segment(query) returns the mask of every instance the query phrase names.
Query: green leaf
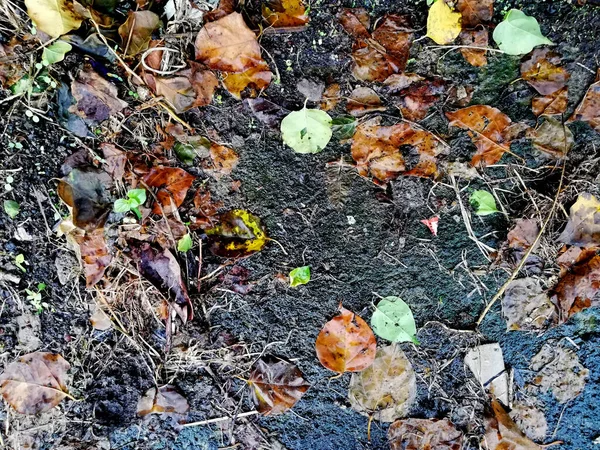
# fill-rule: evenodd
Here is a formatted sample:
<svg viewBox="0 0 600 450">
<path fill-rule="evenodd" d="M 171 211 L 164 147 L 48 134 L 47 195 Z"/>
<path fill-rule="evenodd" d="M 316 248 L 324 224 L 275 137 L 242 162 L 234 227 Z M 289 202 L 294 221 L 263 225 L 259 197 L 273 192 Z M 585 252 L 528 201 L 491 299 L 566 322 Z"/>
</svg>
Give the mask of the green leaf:
<svg viewBox="0 0 600 450">
<path fill-rule="evenodd" d="M 184 253 L 190 250 L 193 246 L 193 241 L 189 233 L 187 234 L 186 234 L 178 241 L 177 248 L 178 251 Z"/>
<path fill-rule="evenodd" d="M 72 46 L 69 43 L 61 41 L 57 41 L 44 48 L 42 56 L 42 60 L 46 61 L 50 64 L 54 64 L 63 60 L 66 54 L 67 53 L 72 50 Z"/>
<path fill-rule="evenodd" d="M 475 210 L 475 214 L 482 216 L 490 215 L 498 212 L 495 200 L 492 194 L 487 191 L 483 190 L 477 190 L 472 193 L 470 197 L 469 201 L 471 205 Z"/>
<path fill-rule="evenodd" d="M 332 131 L 336 138 L 342 140 L 351 138 L 354 134 L 358 122 L 356 118 L 349 116 L 340 116 L 332 120 Z"/>
<path fill-rule="evenodd" d="M 31 79 L 29 75 L 25 75 L 15 83 L 9 87 L 11 91 L 14 95 L 16 95 L 22 94 L 28 91 L 32 88 Z"/>
<path fill-rule="evenodd" d="M 541 45 L 553 45 L 552 41 L 542 35 L 539 24 L 535 18 L 528 16 L 521 11 L 515 9 L 511 9 L 500 24 L 496 27 L 493 33 L 493 39 L 501 50 L 510 55 L 521 55 L 529 53 L 535 47 Z"/>
<path fill-rule="evenodd" d="M 292 112 L 285 117 L 281 123 L 282 140 L 295 151 L 299 153 L 317 153 L 323 150 L 330 140 L 332 136 L 332 118 L 325 112 L 320 110 L 303 108 L 302 110 Z"/>
<path fill-rule="evenodd" d="M 310 266 L 303 266 L 294 269 L 290 272 L 289 276 L 290 280 L 290 286 L 295 287 L 303 284 L 307 284 L 310 280 L 311 277 Z"/>
<path fill-rule="evenodd" d="M 409 307 L 400 297 L 390 296 L 384 298 L 378 303 L 371 319 L 371 325 L 376 335 L 392 342 L 408 342 L 419 343 L 416 337 L 416 327 L 413 315 Z"/>
<path fill-rule="evenodd" d="M 3 204 L 5 212 L 8 214 L 11 219 L 13 219 L 19 214 L 20 210 L 20 206 L 16 201 L 10 200 L 4 200 L 4 204 Z"/>
<path fill-rule="evenodd" d="M 130 201 L 125 199 L 119 199 L 115 201 L 113 211 L 119 213 L 125 213 L 130 211 L 132 207 Z"/>
<path fill-rule="evenodd" d="M 188 165 L 192 165 L 197 155 L 197 153 L 193 145 L 177 142 L 173 147 L 176 155 L 184 164 Z"/>
<path fill-rule="evenodd" d="M 26 272 L 26 270 L 23 264 L 25 262 L 25 258 L 23 254 L 20 254 L 16 256 L 14 260 L 14 263 L 21 271 Z"/>
<path fill-rule="evenodd" d="M 138 207 L 138 206 L 143 204 L 146 200 L 146 193 L 145 189 L 132 189 L 127 192 L 127 195 L 129 199 L 129 204 L 131 208 L 133 208 Z"/>
</svg>

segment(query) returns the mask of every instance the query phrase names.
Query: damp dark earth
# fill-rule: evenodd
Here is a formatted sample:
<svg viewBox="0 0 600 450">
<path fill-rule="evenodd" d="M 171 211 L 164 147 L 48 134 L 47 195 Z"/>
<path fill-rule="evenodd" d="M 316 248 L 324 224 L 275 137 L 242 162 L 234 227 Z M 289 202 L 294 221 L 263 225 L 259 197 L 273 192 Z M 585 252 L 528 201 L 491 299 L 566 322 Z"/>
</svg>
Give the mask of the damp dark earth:
<svg viewBox="0 0 600 450">
<path fill-rule="evenodd" d="M 598 1 L 414 0 L 159 0 L 0 0 L 0 393 L 0 446 L 9 449 L 105 450 L 112 449 L 220 449 L 591 450 L 600 445 L 600 5 Z"/>
</svg>

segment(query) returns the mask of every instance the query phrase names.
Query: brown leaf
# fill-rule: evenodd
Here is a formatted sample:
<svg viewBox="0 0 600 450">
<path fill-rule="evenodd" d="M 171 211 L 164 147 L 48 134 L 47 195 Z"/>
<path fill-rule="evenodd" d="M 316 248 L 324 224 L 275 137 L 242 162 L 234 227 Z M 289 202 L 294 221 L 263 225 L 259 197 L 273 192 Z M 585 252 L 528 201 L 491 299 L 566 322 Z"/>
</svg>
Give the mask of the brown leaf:
<svg viewBox="0 0 600 450">
<path fill-rule="evenodd" d="M 399 89 L 402 81 L 393 74 L 392 82 L 387 83 L 390 90 L 395 92 L 394 101 L 395 105 L 399 108 L 404 118 L 411 121 L 418 121 L 424 119 L 433 105 L 439 101 L 445 92 L 446 84 L 441 78 L 423 79 L 413 74 L 406 74 L 406 79 L 404 81 L 409 84 L 405 88 Z"/>
<path fill-rule="evenodd" d="M 17 361 L 10 363 L 0 377 L 0 390 L 5 400 L 18 412 L 22 414 L 36 414 L 48 411 L 58 405 L 69 393 L 66 385 L 67 377 L 67 372 L 70 368 L 69 364 L 61 355 L 44 352 L 36 352 L 21 356 Z"/>
<path fill-rule="evenodd" d="M 249 282 L 248 279 L 250 274 L 249 270 L 239 265 L 235 265 L 224 275 L 220 275 L 219 279 L 223 284 L 223 286 L 241 295 L 247 295 L 253 288 L 256 282 Z"/>
<path fill-rule="evenodd" d="M 196 94 L 196 98 L 194 103 L 194 107 L 206 106 L 212 102 L 213 96 L 215 91 L 218 86 L 218 77 L 211 71 L 206 69 L 200 64 L 190 61 L 189 60 L 190 68 L 190 73 L 185 72 L 189 79 Z"/>
<path fill-rule="evenodd" d="M 122 40 L 122 48 L 125 49 L 124 53 L 128 56 L 134 56 L 147 50 L 151 39 L 152 34 L 159 24 L 160 20 L 158 15 L 150 11 L 129 11 L 127 20 L 117 29 Z"/>
<path fill-rule="evenodd" d="M 244 72 L 264 63 L 256 36 L 253 31 L 248 28 L 241 14 L 234 12 L 204 26 L 198 34 L 195 42 L 196 60 L 201 62 L 211 69 L 237 73 Z"/>
<path fill-rule="evenodd" d="M 137 406 L 137 414 L 141 417 L 151 414 L 171 415 L 176 414 L 181 415 L 186 414 L 189 410 L 189 405 L 185 397 L 178 393 L 175 387 L 171 385 L 165 385 L 158 388 L 150 388 L 139 400 Z"/>
<path fill-rule="evenodd" d="M 556 259 L 556 262 L 560 269 L 559 277 L 562 278 L 566 274 L 567 274 L 571 267 L 579 262 L 587 260 L 591 258 L 596 254 L 598 247 L 592 247 L 584 248 L 573 246 L 567 248 L 565 245 Z"/>
<path fill-rule="evenodd" d="M 565 87 L 549 95 L 538 97 L 534 97 L 532 100 L 532 111 L 536 116 L 545 115 L 559 115 L 565 113 L 568 103 L 568 87 Z"/>
<path fill-rule="evenodd" d="M 290 409 L 302 396 L 306 392 L 310 386 L 303 378 L 303 376 L 299 369 L 293 364 L 282 359 L 270 358 L 261 358 L 256 363 L 252 371 L 248 380 L 248 384 L 251 388 L 251 392 L 253 400 L 259 412 L 264 415 L 274 415 L 283 413 Z"/>
<path fill-rule="evenodd" d="M 352 92 L 349 97 L 346 108 L 349 113 L 355 117 L 360 117 L 368 113 L 378 111 L 384 111 L 387 109 L 382 104 L 379 96 L 372 89 L 364 87 L 357 87 Z"/>
<path fill-rule="evenodd" d="M 555 52 L 548 48 L 536 48 L 521 64 L 521 78 L 529 83 L 536 91 L 542 95 L 549 95 L 565 87 L 570 75 L 565 68 L 560 66 L 561 60 L 560 56 Z"/>
<path fill-rule="evenodd" d="M 521 261 L 525 254 L 533 244 L 538 235 L 539 229 L 536 221 L 532 219 L 517 219 L 514 226 L 509 232 L 507 236 L 507 249 L 502 249 L 502 257 L 509 263 L 511 267 L 516 268 Z M 544 261 L 534 254 L 530 254 L 526 263 L 523 269 L 529 272 L 539 273 L 543 267 Z"/>
<path fill-rule="evenodd" d="M 154 77 L 155 88 L 156 94 L 163 97 L 170 105 L 176 113 L 182 113 L 193 107 L 196 100 L 196 93 L 188 77 L 184 76 L 177 76 L 169 78 L 161 77 Z"/>
<path fill-rule="evenodd" d="M 246 256 L 256 252 L 262 250 L 266 244 L 268 239 L 265 229 L 258 217 L 245 210 L 235 209 L 222 214 L 219 218 L 219 222 L 213 227 L 205 231 L 209 241 L 210 247 L 210 251 L 217 256 L 230 257 L 235 257 Z"/>
<path fill-rule="evenodd" d="M 210 155 L 212 162 L 212 168 L 206 170 L 211 173 L 215 179 L 219 179 L 224 175 L 231 175 L 232 171 L 237 167 L 239 160 L 238 154 L 233 150 L 227 147 L 213 143 L 210 148 Z"/>
<path fill-rule="evenodd" d="M 413 84 L 424 80 L 426 79 L 417 74 L 413 73 L 402 73 L 390 75 L 384 82 L 384 84 L 387 88 L 389 93 L 394 94 L 398 94 Z"/>
<path fill-rule="evenodd" d="M 248 88 L 248 97 L 256 97 L 258 93 L 268 87 L 272 78 L 272 74 L 268 66 L 264 61 L 258 65 L 240 73 L 224 73 L 223 82 L 222 80 L 224 86 L 231 95 L 238 99 L 242 99 L 242 93 Z"/>
<path fill-rule="evenodd" d="M 600 202 L 592 195 L 588 193 L 581 193 L 578 197 L 576 202 L 571 206 L 569 218 L 568 222 L 564 230 L 557 240 L 566 244 L 584 247 L 594 247 L 600 245 Z"/>
<path fill-rule="evenodd" d="M 597 74 L 596 81 L 588 89 L 583 99 L 569 120 L 569 122 L 576 120 L 586 122 L 597 131 L 600 132 L 600 68 Z"/>
<path fill-rule="evenodd" d="M 467 30 L 463 30 L 459 36 L 462 45 L 477 47 L 488 47 L 488 31 L 485 27 L 481 29 Z M 463 56 L 468 63 L 475 67 L 481 67 L 487 64 L 486 50 L 478 50 L 467 48 L 461 48 L 460 50 Z"/>
<path fill-rule="evenodd" d="M 370 30 L 370 19 L 369 14 L 365 8 L 344 8 L 339 16 L 339 22 L 346 31 L 348 33 L 355 38 L 363 38 L 365 39 L 370 38 L 369 28 Z"/>
<path fill-rule="evenodd" d="M 93 314 L 90 317 L 90 323 L 92 327 L 96 330 L 101 331 L 105 331 L 112 328 L 112 322 L 109 316 L 99 307 L 95 306 Z"/>
<path fill-rule="evenodd" d="M 143 178 L 144 183 L 149 187 L 158 188 L 156 195 L 157 202 L 155 202 L 152 211 L 155 214 L 161 215 L 162 213 L 169 214 L 181 205 L 185 199 L 188 190 L 194 181 L 195 177 L 182 169 L 160 166 L 152 168 Z"/>
<path fill-rule="evenodd" d="M 104 142 L 100 144 L 100 149 L 103 154 L 104 162 L 103 166 L 105 171 L 110 174 L 114 182 L 121 182 L 124 174 L 125 174 L 125 166 L 127 162 L 127 153 L 117 148 L 115 145 Z"/>
<path fill-rule="evenodd" d="M 205 22 L 211 22 L 217 20 L 230 14 L 234 12 L 237 4 L 237 0 L 220 0 L 217 8 L 204 14 L 203 18 Z"/>
<path fill-rule="evenodd" d="M 544 292 L 536 279 L 528 277 L 515 280 L 510 283 L 505 292 L 502 302 L 502 310 L 507 322 L 507 331 L 518 330 L 540 330 L 545 328 L 549 322 L 553 322 L 556 314 L 554 306 L 545 292 Z"/>
<path fill-rule="evenodd" d="M 271 128 L 278 130 L 280 129 L 280 124 L 282 120 L 289 112 L 289 111 L 276 104 L 269 101 L 261 97 L 254 99 L 247 99 L 246 101 L 253 115 L 261 122 Z"/>
<path fill-rule="evenodd" d="M 482 23 L 491 21 L 493 14 L 493 6 L 494 0 L 457 0 L 456 9 L 462 14 L 462 26 L 465 28 L 475 27 Z"/>
<path fill-rule="evenodd" d="M 380 20 L 378 25 L 372 34 L 373 39 L 383 46 L 388 54 L 396 61 L 400 72 L 405 69 L 409 56 L 410 48 L 413 38 L 414 30 L 411 25 L 409 16 L 387 15 Z"/>
<path fill-rule="evenodd" d="M 317 356 L 322 365 L 330 370 L 340 373 L 362 371 L 374 362 L 376 351 L 376 341 L 373 332 L 367 323 L 360 317 L 340 305 L 340 314 L 325 324 L 318 336 L 315 345 Z"/>
<path fill-rule="evenodd" d="M 507 141 L 504 134 L 507 130 L 511 122 L 510 118 L 497 109 L 486 105 L 477 105 L 461 109 L 454 112 L 449 112 L 445 114 L 450 121 L 449 126 L 456 126 L 467 130 L 470 137 L 473 142 L 477 147 L 477 151 L 473 157 L 471 163 L 474 166 L 482 165 L 483 166 L 493 165 L 499 162 L 505 152 L 509 151 L 510 141 Z"/>
<path fill-rule="evenodd" d="M 71 83 L 71 91 L 76 103 L 69 107 L 69 111 L 83 118 L 99 122 L 106 120 L 111 116 L 128 106 L 128 104 L 117 97 L 118 91 L 116 86 L 99 75 L 92 68 L 87 68 L 79 72 L 78 78 Z"/>
<path fill-rule="evenodd" d="M 19 46 L 20 48 L 19 42 L 14 39 L 7 44 L 0 43 L 0 84 L 3 88 L 7 89 L 21 79 L 27 72 L 27 67 L 19 62 L 20 56 L 20 52 L 16 51 Z"/>
<path fill-rule="evenodd" d="M 108 249 L 105 238 L 103 227 L 98 229 L 80 234 L 74 234 L 75 240 L 79 245 L 80 253 L 86 278 L 86 287 L 90 288 L 100 281 L 103 277 L 106 269 L 112 261 L 112 256 Z"/>
<path fill-rule="evenodd" d="M 324 91 L 322 96 L 322 100 L 320 105 L 320 109 L 324 111 L 330 111 L 334 109 L 337 105 L 341 98 L 341 91 L 339 83 L 333 83 L 328 86 Z"/>
<path fill-rule="evenodd" d="M 223 202 L 216 202 L 211 199 L 210 191 L 206 187 L 202 186 L 198 188 L 193 200 L 194 206 L 192 212 L 195 216 L 194 225 L 201 228 L 213 227 L 217 221 L 218 210 L 223 207 Z"/>
<path fill-rule="evenodd" d="M 532 143 L 535 148 L 545 154 L 555 158 L 564 158 L 574 144 L 574 136 L 567 126 L 561 121 L 553 117 L 546 116 L 543 123 L 534 130 L 528 130 L 527 137 L 532 139 Z"/>
<path fill-rule="evenodd" d="M 352 54 L 354 65 L 352 73 L 358 80 L 365 81 L 383 81 L 392 74 L 400 72 L 401 69 L 397 62 L 387 54 L 383 48 L 376 41 L 370 40 L 358 44 Z"/>
<path fill-rule="evenodd" d="M 512 449 L 517 450 L 542 450 L 542 448 L 526 437 L 506 412 L 501 404 L 496 399 L 492 399 L 491 404 L 491 411 L 488 412 L 486 419 L 486 426 L 485 435 L 481 443 L 482 447 L 486 450 L 507 450 Z"/>
<path fill-rule="evenodd" d="M 390 446 L 390 450 L 460 450 L 462 447 L 463 435 L 449 420 L 427 419 L 420 419 L 410 418 L 395 421 L 390 427 L 388 431 L 388 439 Z"/>
<path fill-rule="evenodd" d="M 266 0 L 262 5 L 262 15 L 269 25 L 276 28 L 283 27 L 298 27 L 303 26 L 308 23 L 309 18 L 302 0 Z"/>
</svg>

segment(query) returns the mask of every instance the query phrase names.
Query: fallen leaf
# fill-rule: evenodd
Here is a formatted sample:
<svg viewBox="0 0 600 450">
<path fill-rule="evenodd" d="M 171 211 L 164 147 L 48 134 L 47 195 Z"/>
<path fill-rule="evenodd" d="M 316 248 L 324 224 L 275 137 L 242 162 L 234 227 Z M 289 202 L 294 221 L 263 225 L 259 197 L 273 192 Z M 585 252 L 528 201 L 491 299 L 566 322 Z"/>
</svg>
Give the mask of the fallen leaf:
<svg viewBox="0 0 600 450">
<path fill-rule="evenodd" d="M 493 39 L 501 50 L 510 55 L 521 55 L 529 53 L 535 47 L 541 45 L 553 45 L 551 41 L 542 35 L 539 24 L 535 18 L 527 15 L 519 10 L 511 9 L 506 15 L 501 23 L 496 26 L 493 33 Z"/>
<path fill-rule="evenodd" d="M 236 73 L 244 72 L 254 67 L 259 66 L 264 63 L 256 36 L 253 31 L 248 28 L 241 14 L 234 12 L 204 26 L 198 34 L 195 42 L 196 60 L 204 64 L 210 69 Z"/>
<path fill-rule="evenodd" d="M 444 45 L 452 43 L 460 33 L 462 28 L 461 23 L 462 18 L 461 13 L 453 11 L 444 0 L 434 0 L 433 4 L 429 9 L 427 21 L 427 36 L 440 45 Z"/>
<path fill-rule="evenodd" d="M 218 79 L 212 71 L 206 69 L 200 64 L 190 61 L 189 60 L 190 67 L 189 74 L 187 70 L 184 72 L 189 79 L 196 94 L 194 105 L 194 107 L 199 107 L 209 105 L 212 101 L 214 93 L 219 83 Z"/>
<path fill-rule="evenodd" d="M 306 392 L 310 386 L 303 378 L 301 371 L 293 364 L 285 360 L 271 357 L 272 358 L 261 358 L 256 362 L 248 380 L 248 384 L 251 388 L 251 392 L 254 403 L 261 414 L 266 415 L 274 415 L 283 413 L 290 409 L 302 396 Z"/>
<path fill-rule="evenodd" d="M 495 0 L 458 0 L 456 4 L 456 9 L 462 14 L 462 27 L 469 28 L 475 27 L 485 22 L 488 22 L 492 20 L 494 9 L 493 5 Z"/>
<path fill-rule="evenodd" d="M 281 122 L 281 132 L 283 141 L 297 153 L 317 153 L 323 150 L 327 145 L 332 137 L 331 122 L 331 118 L 326 112 L 314 109 L 307 109 L 305 106 L 302 110 L 290 112 Z"/>
<path fill-rule="evenodd" d="M 529 439 L 543 442 L 546 438 L 548 427 L 547 421 L 544 413 L 541 409 L 531 405 L 529 405 L 522 401 L 518 400 L 512 404 L 512 408 L 509 414 L 511 418 Z"/>
<path fill-rule="evenodd" d="M 59 62 L 64 60 L 66 54 L 72 50 L 72 46 L 68 43 L 61 40 L 56 41 L 44 48 L 42 55 L 42 60 L 47 62 L 50 65 L 55 64 Z"/>
<path fill-rule="evenodd" d="M 476 190 L 470 195 L 469 202 L 475 210 L 475 214 L 481 216 L 485 216 L 493 214 L 498 212 L 496 205 L 495 199 L 493 195 L 487 191 L 483 190 Z"/>
<path fill-rule="evenodd" d="M 309 18 L 302 0 L 268 0 L 262 4 L 262 15 L 269 25 L 276 28 L 283 27 L 298 27 L 303 26 L 308 23 Z"/>
<path fill-rule="evenodd" d="M 394 92 L 393 102 L 401 111 L 403 118 L 412 121 L 418 121 L 424 119 L 433 105 L 440 101 L 446 90 L 446 84 L 444 80 L 440 78 L 424 79 L 414 74 L 404 74 L 402 75 L 393 75 L 386 80 L 390 92 Z M 405 75 L 405 79 L 401 82 L 399 78 L 395 78 Z M 408 85 L 401 89 L 399 87 L 405 82 Z M 387 82 L 391 77 L 393 81 Z"/>
<path fill-rule="evenodd" d="M 530 219 L 517 219 L 514 226 L 509 232 L 507 236 L 507 246 L 508 248 L 506 258 L 510 263 L 512 267 L 517 267 L 526 253 L 536 240 L 539 230 L 536 220 Z M 527 272 L 535 270 L 539 273 L 543 267 L 544 262 L 537 255 L 531 253 L 524 268 Z"/>
<path fill-rule="evenodd" d="M 580 121 L 587 122 L 591 127 L 600 132 L 600 68 L 597 73 L 596 80 L 588 89 L 584 97 L 568 121 L 570 122 L 575 120 Z"/>
<path fill-rule="evenodd" d="M 302 266 L 294 269 L 290 271 L 289 277 L 290 283 L 290 287 L 296 287 L 300 285 L 306 284 L 310 281 L 311 275 L 310 266 Z"/>
<path fill-rule="evenodd" d="M 486 166 L 495 164 L 499 162 L 505 152 L 509 151 L 510 141 L 507 141 L 505 134 L 511 122 L 510 118 L 497 109 L 486 105 L 475 105 L 452 112 L 445 113 L 447 117 L 450 121 L 449 125 L 466 129 L 477 150 L 471 161 L 472 166 L 477 166 L 481 165 Z"/>
<path fill-rule="evenodd" d="M 596 254 L 598 247 L 592 247 L 584 248 L 572 246 L 567 249 L 565 245 L 562 250 L 562 251 L 556 259 L 556 262 L 560 269 L 559 277 L 561 278 L 568 273 L 571 268 L 576 264 L 583 261 L 588 260 Z"/>
<path fill-rule="evenodd" d="M 407 418 L 395 421 L 390 427 L 387 435 L 390 446 L 390 450 L 459 450 L 462 448 L 463 436 L 462 432 L 456 429 L 454 425 L 448 420 Z"/>
<path fill-rule="evenodd" d="M 154 387 L 150 388 L 139 400 L 137 406 L 137 415 L 141 417 L 151 414 L 172 415 L 176 414 L 181 415 L 186 414 L 190 409 L 187 400 L 182 395 L 178 393 L 175 387 L 171 385 L 163 385 L 158 388 Z"/>
<path fill-rule="evenodd" d="M 464 30 L 459 34 L 461 45 L 472 47 L 488 47 L 488 30 L 484 28 L 482 29 L 468 30 Z M 461 48 L 460 51 L 467 62 L 474 67 L 481 67 L 487 64 L 486 50 L 478 50 L 470 48 Z"/>
<path fill-rule="evenodd" d="M 239 294 L 244 295 L 248 294 L 254 287 L 255 283 L 247 281 L 250 275 L 249 270 L 239 265 L 235 265 L 224 275 L 220 275 L 219 279 L 223 284 L 223 286 Z"/>
<path fill-rule="evenodd" d="M 483 449 L 488 450 L 506 450 L 510 449 L 519 450 L 542 450 L 542 447 L 536 444 L 525 436 L 506 412 L 501 404 L 496 399 L 492 399 L 490 410 L 487 414 L 486 419 L 486 427 L 485 434 L 481 443 Z"/>
<path fill-rule="evenodd" d="M 164 213 L 169 214 L 181 205 L 185 199 L 188 190 L 194 181 L 195 177 L 182 169 L 162 166 L 156 166 L 143 176 L 144 183 L 149 187 L 157 188 L 156 194 L 156 200 L 153 207 L 152 212 L 159 215 Z"/>
<path fill-rule="evenodd" d="M 99 147 L 102 152 L 104 161 L 103 165 L 103 169 L 110 175 L 114 182 L 121 182 L 125 173 L 125 167 L 128 160 L 126 152 L 119 149 L 114 145 L 106 142 L 102 142 Z"/>
<path fill-rule="evenodd" d="M 218 210 L 223 207 L 223 202 L 216 202 L 212 200 L 210 192 L 206 187 L 202 186 L 197 190 L 193 200 L 194 207 L 191 212 L 195 216 L 194 225 L 201 228 L 211 227 L 214 226 L 217 221 Z"/>
<path fill-rule="evenodd" d="M 539 97 L 534 97 L 532 100 L 532 111 L 536 116 L 545 115 L 560 115 L 565 112 L 568 104 L 568 87 L 565 87 L 552 94 Z"/>
<path fill-rule="evenodd" d="M 521 73 L 521 78 L 534 88 L 540 95 L 549 95 L 565 87 L 570 76 L 564 67 L 560 67 L 561 61 L 559 54 L 548 48 L 540 48 L 535 50 L 522 61 L 520 69 Z"/>
<path fill-rule="evenodd" d="M 159 24 L 160 20 L 158 15 L 150 11 L 129 11 L 127 20 L 119 27 L 118 32 L 122 40 L 121 46 L 124 50 L 124 54 L 128 56 L 135 56 L 147 50 L 151 39 L 152 34 Z"/>
<path fill-rule="evenodd" d="M 536 279 L 528 277 L 515 280 L 510 283 L 505 292 L 502 301 L 502 308 L 503 314 L 507 321 L 507 331 L 520 330 L 542 330 L 550 323 L 554 321 L 555 313 L 555 308 L 548 296 L 543 290 Z"/>
<path fill-rule="evenodd" d="M 320 109 L 324 111 L 330 111 L 334 109 L 340 101 L 341 97 L 341 89 L 339 83 L 333 83 L 326 87 L 324 91 L 322 96 L 322 100 L 320 105 Z"/>
<path fill-rule="evenodd" d="M 210 251 L 217 256 L 232 257 L 246 256 L 256 252 L 262 250 L 266 244 L 268 239 L 263 225 L 258 217 L 244 210 L 235 209 L 222 214 L 219 218 L 219 222 L 212 228 L 205 230 L 210 246 Z"/>
<path fill-rule="evenodd" d="M 422 219 L 420 222 L 426 226 L 429 229 L 433 236 L 437 236 L 437 234 L 439 218 L 438 216 L 435 216 L 428 219 Z"/>
<path fill-rule="evenodd" d="M 289 111 L 276 104 L 269 101 L 261 97 L 254 99 L 247 99 L 246 101 L 253 115 L 261 122 L 270 128 L 279 130 L 280 128 L 281 122 L 284 117 L 289 114 Z"/>
<path fill-rule="evenodd" d="M 373 332 L 367 323 L 360 317 L 340 305 L 339 314 L 323 326 L 316 340 L 315 345 L 317 356 L 322 365 L 328 369 L 338 373 L 362 371 L 371 365 L 375 359 L 376 349 L 376 341 Z"/>
<path fill-rule="evenodd" d="M 331 162 L 326 165 L 326 186 L 328 199 L 335 208 L 339 210 L 342 210 L 347 201 L 353 179 L 355 175 L 355 171 L 351 161 L 347 161 L 346 158 L 341 158 L 340 160 Z"/>
<path fill-rule="evenodd" d="M 344 8 L 339 16 L 339 21 L 342 26 L 349 34 L 355 38 L 370 38 L 369 28 L 370 30 L 370 19 L 369 14 L 365 8 Z"/>
<path fill-rule="evenodd" d="M 388 340 L 392 342 L 411 342 L 417 344 L 419 343 L 416 337 L 416 327 L 413 315 L 411 309 L 400 297 L 389 296 L 382 299 L 377 305 L 371 319 L 371 325 L 375 333 L 380 337 Z"/>
<path fill-rule="evenodd" d="M 35 24 L 37 28 L 50 36 L 56 38 L 71 31 L 79 28 L 82 22 L 85 9 L 72 0 L 26 0 L 27 13 Z"/>
<path fill-rule="evenodd" d="M 226 16 L 234 12 L 237 4 L 237 0 L 220 0 L 217 8 L 204 14 L 203 18 L 205 22 L 211 22 Z"/>
<path fill-rule="evenodd" d="M 544 393 L 551 393 L 559 403 L 565 403 L 575 398 L 583 392 L 585 387 L 586 381 L 590 374 L 589 370 L 582 365 L 576 352 L 570 348 L 566 348 L 565 343 L 548 342 L 541 349 L 532 359 L 530 365 L 530 369 L 536 373 L 535 377 L 532 382 L 528 387 L 538 389 Z"/>
<path fill-rule="evenodd" d="M 217 179 L 224 175 L 231 175 L 232 171 L 237 167 L 239 160 L 238 154 L 233 150 L 231 148 L 213 143 L 210 148 L 210 157 L 212 161 L 212 168 L 205 170 L 212 174 Z"/>
<path fill-rule="evenodd" d="M 569 219 L 565 228 L 558 239 L 561 243 L 582 247 L 594 247 L 600 245 L 600 202 L 592 195 L 588 193 L 581 193 L 570 209 Z"/>
<path fill-rule="evenodd" d="M 249 97 L 256 97 L 259 92 L 267 88 L 271 82 L 272 74 L 268 66 L 264 61 L 262 63 L 243 72 L 239 73 L 225 73 L 222 81 L 224 86 L 231 95 L 238 99 L 242 99 L 242 94 L 247 88 Z"/>
<path fill-rule="evenodd" d="M 112 256 L 107 246 L 103 227 L 98 229 L 75 235 L 75 240 L 79 245 L 79 250 L 86 279 L 86 287 L 90 288 L 96 284 L 102 279 L 107 268 L 112 261 Z"/>
<path fill-rule="evenodd" d="M 168 78 L 164 77 L 154 77 L 155 88 L 156 94 L 163 97 L 176 113 L 182 113 L 194 107 L 196 99 L 196 93 L 189 78 L 184 76 L 177 76 Z"/>
<path fill-rule="evenodd" d="M 349 387 L 349 400 L 352 408 L 364 415 L 372 416 L 382 422 L 392 422 L 396 419 L 407 415 L 416 397 L 416 378 L 412 366 L 398 345 L 392 345 L 378 349 L 373 364 L 361 372 L 352 374 Z"/>
<path fill-rule="evenodd" d="M 6 199 L 3 203 L 3 208 L 7 215 L 12 219 L 14 219 L 18 215 L 20 211 L 20 207 L 19 203 L 13 200 L 10 200 Z"/>
<path fill-rule="evenodd" d="M 574 144 L 574 138 L 573 134 L 569 129 L 562 121 L 548 116 L 544 118 L 544 122 L 534 130 L 528 130 L 526 136 L 531 139 L 533 147 L 545 154 L 555 158 L 564 158 L 567 154 Z"/>
<path fill-rule="evenodd" d="M 381 111 L 385 111 L 386 109 L 382 104 L 379 96 L 372 89 L 364 87 L 358 87 L 353 90 L 348 99 L 346 109 L 353 117 L 360 117 L 371 112 Z"/>
<path fill-rule="evenodd" d="M 36 352 L 21 356 L 18 360 L 8 364 L 0 377 L 0 391 L 7 402 L 18 412 L 22 414 L 36 414 L 48 411 L 55 407 L 68 395 L 67 380 L 67 372 L 70 368 L 69 364 L 61 355 L 45 352 Z"/>
<path fill-rule="evenodd" d="M 99 307 L 95 305 L 93 314 L 90 317 L 90 323 L 92 327 L 96 330 L 101 331 L 105 331 L 112 328 L 112 322 L 109 316 Z"/>
<path fill-rule="evenodd" d="M 388 14 L 384 16 L 378 23 L 376 28 L 371 35 L 374 40 L 385 48 L 387 54 L 391 56 L 399 69 L 399 71 L 403 71 L 406 66 L 408 60 L 414 33 L 409 16 Z"/>
<path fill-rule="evenodd" d="M 126 102 L 118 98 L 118 91 L 117 87 L 90 68 L 80 71 L 78 77 L 71 84 L 71 93 L 76 103 L 69 108 L 69 111 L 85 119 L 97 122 L 101 122 L 116 114 L 129 105 Z"/>
<path fill-rule="evenodd" d="M 469 350 L 465 356 L 464 361 L 482 387 L 491 393 L 494 397 L 507 402 L 509 401 L 509 381 L 504 362 L 502 350 L 498 343 L 492 343 L 478 346 Z"/>
</svg>

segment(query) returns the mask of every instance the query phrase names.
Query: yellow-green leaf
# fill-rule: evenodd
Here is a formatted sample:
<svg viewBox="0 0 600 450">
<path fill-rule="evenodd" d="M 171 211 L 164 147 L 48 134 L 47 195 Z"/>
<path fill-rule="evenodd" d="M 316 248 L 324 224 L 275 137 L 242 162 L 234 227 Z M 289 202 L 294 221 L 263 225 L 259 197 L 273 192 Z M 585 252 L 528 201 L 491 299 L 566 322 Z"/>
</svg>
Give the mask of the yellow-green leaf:
<svg viewBox="0 0 600 450">
<path fill-rule="evenodd" d="M 210 244 L 210 251 L 217 256 L 232 257 L 246 256 L 259 251 L 265 246 L 268 239 L 263 225 L 258 217 L 245 210 L 237 209 L 226 212 L 220 216 L 220 220 L 216 226 L 205 231 Z"/>
<path fill-rule="evenodd" d="M 295 287 L 303 284 L 307 284 L 310 280 L 311 274 L 310 270 L 310 266 L 304 266 L 293 269 L 289 275 L 290 281 L 290 286 Z"/>
<path fill-rule="evenodd" d="M 462 29 L 461 24 L 461 14 L 452 10 L 443 0 L 437 0 L 431 7 L 429 11 L 427 23 L 427 36 L 440 45 L 445 45 L 453 42 L 460 33 Z"/>
<path fill-rule="evenodd" d="M 76 6 L 72 1 L 64 0 L 25 0 L 28 14 L 38 29 L 54 38 L 58 37 L 71 31 L 79 28 L 83 19 L 82 15 L 76 10 Z"/>
</svg>

